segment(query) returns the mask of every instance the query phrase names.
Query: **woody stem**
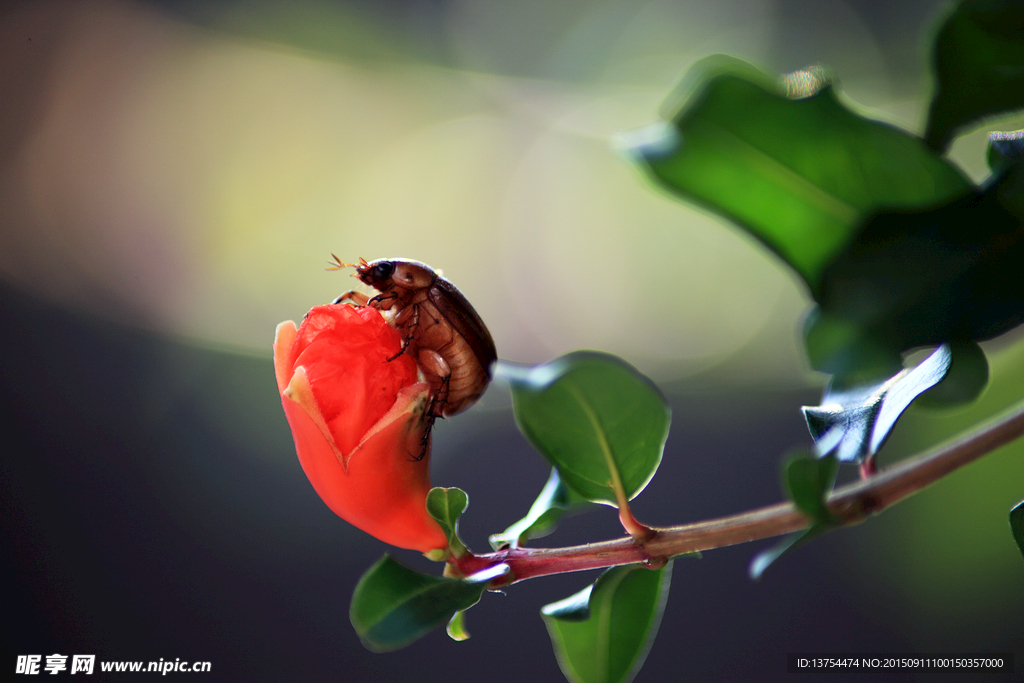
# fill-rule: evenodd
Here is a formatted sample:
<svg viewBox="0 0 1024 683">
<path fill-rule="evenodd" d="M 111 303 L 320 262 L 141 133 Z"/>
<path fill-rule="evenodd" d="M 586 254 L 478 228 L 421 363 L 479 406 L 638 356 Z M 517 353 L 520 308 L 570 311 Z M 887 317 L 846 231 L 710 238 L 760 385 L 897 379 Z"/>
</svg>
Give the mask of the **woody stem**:
<svg viewBox="0 0 1024 683">
<path fill-rule="evenodd" d="M 644 541 L 624 538 L 565 548 L 511 548 L 481 555 L 467 554 L 457 561 L 458 568 L 465 576 L 504 562 L 511 567 L 511 583 L 546 575 L 646 562 L 657 566 L 665 558 L 773 537 L 809 527 L 811 520 L 789 503 L 781 503 L 739 514 L 685 525 L 653 529 L 653 534 Z M 840 527 L 858 523 L 923 489 L 959 468 L 1024 435 L 1024 403 L 998 418 L 951 442 L 919 455 L 904 460 L 865 479 L 836 489 L 829 498 L 828 505 Z"/>
</svg>

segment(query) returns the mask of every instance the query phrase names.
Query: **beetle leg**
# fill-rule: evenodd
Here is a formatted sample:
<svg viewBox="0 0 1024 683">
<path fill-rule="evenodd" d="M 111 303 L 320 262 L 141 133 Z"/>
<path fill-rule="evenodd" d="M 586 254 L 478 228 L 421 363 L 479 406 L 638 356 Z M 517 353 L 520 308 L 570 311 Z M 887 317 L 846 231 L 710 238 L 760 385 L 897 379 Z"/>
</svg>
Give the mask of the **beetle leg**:
<svg viewBox="0 0 1024 683">
<path fill-rule="evenodd" d="M 448 406 L 449 384 L 451 375 L 447 374 L 442 379 L 441 387 L 438 389 L 437 394 L 428 405 L 428 413 L 431 417 L 444 419 L 444 413 Z"/>
<path fill-rule="evenodd" d="M 410 455 L 412 461 L 421 461 L 426 455 L 429 449 L 430 439 L 433 427 L 436 417 L 425 413 L 424 417 L 426 426 L 420 443 L 420 451 L 418 455 L 414 456 Z"/>
<path fill-rule="evenodd" d="M 411 460 L 417 462 L 423 460 L 429 449 L 431 433 L 436 419 L 439 417 L 444 420 L 443 416 L 425 415 L 426 425 L 423 436 L 420 443 L 421 445 L 420 451 L 418 455 L 414 456 L 410 454 Z"/>
<path fill-rule="evenodd" d="M 366 294 L 353 290 L 349 290 L 335 299 L 331 304 L 339 304 L 349 300 L 353 301 L 356 305 L 363 306 L 367 305 L 369 300 Z"/>
<path fill-rule="evenodd" d="M 432 394 L 426 413 L 431 418 L 443 417 L 448 401 L 450 380 L 452 373 L 450 366 L 443 356 L 437 350 L 424 348 L 419 351 L 417 361 L 426 379 L 431 386 Z"/>
<path fill-rule="evenodd" d="M 418 353 L 417 364 L 431 387 L 431 397 L 424 414 L 426 425 L 421 442 L 421 451 L 413 460 L 422 460 L 425 456 L 429 447 L 431 431 L 437 418 L 444 419 L 444 411 L 447 406 L 451 373 L 450 366 L 442 355 L 434 349 L 422 348 Z"/>
<path fill-rule="evenodd" d="M 400 351 L 393 356 L 387 359 L 388 363 L 405 353 L 414 338 L 419 322 L 419 304 L 413 304 L 403 309 L 395 318 L 394 323 L 395 328 L 405 333 Z"/>
<path fill-rule="evenodd" d="M 389 292 L 378 294 L 368 300 L 368 304 L 383 309 L 390 309 L 394 300 L 398 298 L 398 295 L 392 291 Z"/>
</svg>

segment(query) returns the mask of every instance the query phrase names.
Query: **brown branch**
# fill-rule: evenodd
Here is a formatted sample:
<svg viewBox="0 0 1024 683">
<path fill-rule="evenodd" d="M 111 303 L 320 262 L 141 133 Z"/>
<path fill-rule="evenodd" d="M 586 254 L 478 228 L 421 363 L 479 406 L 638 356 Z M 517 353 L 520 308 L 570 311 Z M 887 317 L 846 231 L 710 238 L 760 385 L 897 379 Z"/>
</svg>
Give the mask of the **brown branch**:
<svg viewBox="0 0 1024 683">
<path fill-rule="evenodd" d="M 511 548 L 483 555 L 467 554 L 456 562 L 464 576 L 501 563 L 511 566 L 510 583 L 546 575 L 646 562 L 658 567 L 668 557 L 743 543 L 773 537 L 808 527 L 811 520 L 789 503 L 781 503 L 732 516 L 684 525 L 657 529 L 652 537 L 642 543 L 626 538 L 566 548 Z M 840 526 L 858 523 L 921 490 L 957 469 L 1024 435 L 1024 403 L 1002 416 L 947 444 L 920 455 L 909 458 L 864 480 L 838 488 L 830 496 L 828 503 Z"/>
</svg>

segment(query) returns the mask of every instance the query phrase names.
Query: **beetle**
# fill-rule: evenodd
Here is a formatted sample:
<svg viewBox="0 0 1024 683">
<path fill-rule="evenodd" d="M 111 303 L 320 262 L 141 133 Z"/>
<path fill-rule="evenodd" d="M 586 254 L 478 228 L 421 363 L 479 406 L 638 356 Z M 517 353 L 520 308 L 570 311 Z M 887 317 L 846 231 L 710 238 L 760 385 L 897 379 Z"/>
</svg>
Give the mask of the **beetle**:
<svg viewBox="0 0 1024 683">
<path fill-rule="evenodd" d="M 492 367 L 497 358 L 496 348 L 487 327 L 469 302 L 456 286 L 422 262 L 398 258 L 380 259 L 368 262 L 360 257 L 359 264 L 344 264 L 332 253 L 335 263 L 330 268 L 356 267 L 355 276 L 381 293 L 371 297 L 353 290 L 339 296 L 333 303 L 353 302 L 358 305 L 368 305 L 378 309 L 403 338 L 401 350 L 391 360 L 407 352 L 414 359 L 431 388 L 431 399 L 425 414 L 427 425 L 423 439 L 423 449 L 417 460 L 425 455 L 434 421 L 462 412 L 476 402 L 484 392 L 492 377 Z"/>
</svg>

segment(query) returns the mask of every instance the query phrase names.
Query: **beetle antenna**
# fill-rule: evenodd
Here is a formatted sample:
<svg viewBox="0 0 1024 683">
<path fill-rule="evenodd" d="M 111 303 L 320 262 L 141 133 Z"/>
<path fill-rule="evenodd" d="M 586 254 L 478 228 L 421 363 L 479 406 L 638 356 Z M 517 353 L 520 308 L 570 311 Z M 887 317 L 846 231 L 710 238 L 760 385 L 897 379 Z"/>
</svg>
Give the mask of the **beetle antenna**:
<svg viewBox="0 0 1024 683">
<path fill-rule="evenodd" d="M 348 264 L 341 261 L 333 252 L 331 255 L 334 260 L 326 269 L 330 271 L 337 270 L 348 267 L 357 267 L 357 264 Z"/>
</svg>

